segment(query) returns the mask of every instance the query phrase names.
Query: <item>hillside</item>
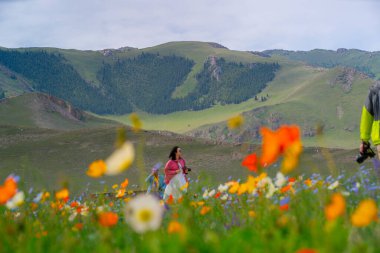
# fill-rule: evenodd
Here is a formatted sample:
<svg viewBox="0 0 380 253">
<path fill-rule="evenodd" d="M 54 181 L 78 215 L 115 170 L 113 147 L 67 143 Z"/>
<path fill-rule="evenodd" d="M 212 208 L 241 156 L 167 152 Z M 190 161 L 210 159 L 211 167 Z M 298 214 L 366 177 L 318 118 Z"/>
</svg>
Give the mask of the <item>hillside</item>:
<svg viewBox="0 0 380 253">
<path fill-rule="evenodd" d="M 268 125 L 274 128 L 280 124 L 298 123 L 302 128 L 306 146 L 355 147 L 357 142 L 360 109 L 369 87 L 379 72 L 378 52 L 370 52 L 340 49 L 336 51 L 323 50 L 301 51 L 269 50 L 262 52 L 245 52 L 230 50 L 216 43 L 200 42 L 171 42 L 143 49 L 130 48 L 108 49 L 97 51 L 66 50 L 53 48 L 0 49 L 0 96 L 9 97 L 33 91 L 42 91 L 66 100 L 75 107 L 99 114 L 104 118 L 114 120 L 129 125 L 129 113 L 138 112 L 143 122 L 143 127 L 148 130 L 165 130 L 218 140 L 259 142 L 257 130 L 261 125 Z M 225 129 L 227 119 L 241 113 L 246 113 L 246 128 L 239 133 L 230 133 Z M 322 144 L 315 135 L 316 129 L 323 125 L 325 140 Z M 12 116 L 8 116 L 4 119 L 12 121 Z"/>
<path fill-rule="evenodd" d="M 69 103 L 63 100 L 53 96 L 41 93 L 28 93 L 19 96 L 0 100 L 0 125 L 24 127 L 35 127 L 47 129 L 66 130 L 71 130 L 75 129 L 118 125 L 118 123 L 112 121 L 99 118 L 89 114 L 74 107 Z"/>
<path fill-rule="evenodd" d="M 380 52 L 369 52 L 361 50 L 341 48 L 335 51 L 331 50 L 317 49 L 309 51 L 299 51 L 277 50 L 268 50 L 261 52 L 271 56 L 280 56 L 288 59 L 294 61 L 299 61 L 304 62 L 312 66 L 318 67 L 333 68 L 339 66 L 351 67 L 366 74 L 372 78 L 380 79 Z"/>
<path fill-rule="evenodd" d="M 275 129 L 284 124 L 297 124 L 301 127 L 305 146 L 320 146 L 350 148 L 356 148 L 359 138 L 359 131 L 361 108 L 367 94 L 368 88 L 374 81 L 367 76 L 351 68 L 317 69 L 299 66 L 284 72 L 279 73 L 276 78 L 262 93 L 267 94 L 268 100 L 255 107 L 251 110 L 244 112 L 245 124 L 241 129 L 230 131 L 225 121 L 198 128 L 189 132 L 191 136 L 208 138 L 225 141 L 240 142 L 260 142 L 259 128 L 264 125 Z M 318 137 L 317 132 L 323 130 L 323 135 Z"/>
</svg>

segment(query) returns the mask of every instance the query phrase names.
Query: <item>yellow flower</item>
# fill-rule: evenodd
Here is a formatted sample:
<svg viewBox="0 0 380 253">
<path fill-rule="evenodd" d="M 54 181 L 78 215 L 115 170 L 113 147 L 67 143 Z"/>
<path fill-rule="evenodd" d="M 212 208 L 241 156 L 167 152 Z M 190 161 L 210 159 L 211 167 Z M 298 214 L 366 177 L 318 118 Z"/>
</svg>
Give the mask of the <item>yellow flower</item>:
<svg viewBox="0 0 380 253">
<path fill-rule="evenodd" d="M 188 187 L 189 183 L 187 182 L 182 186 L 180 188 L 181 191 L 185 191 Z"/>
<path fill-rule="evenodd" d="M 227 124 L 229 129 L 234 129 L 239 127 L 243 125 L 244 121 L 244 119 L 242 115 L 238 115 L 238 116 L 233 117 L 228 120 Z"/>
<path fill-rule="evenodd" d="M 96 160 L 90 164 L 88 169 L 86 173 L 88 176 L 96 178 L 103 176 L 106 171 L 106 165 L 104 161 L 102 160 Z"/>
<path fill-rule="evenodd" d="M 244 184 L 240 184 L 240 186 L 238 190 L 237 194 L 240 195 L 246 192 L 247 192 L 248 188 L 248 187 L 247 183 L 242 183 Z"/>
<path fill-rule="evenodd" d="M 330 202 L 325 208 L 325 215 L 327 220 L 333 220 L 340 216 L 342 216 L 345 212 L 346 205 L 344 197 L 340 193 L 336 193 L 331 196 L 331 198 Z"/>
<path fill-rule="evenodd" d="M 252 210 L 251 209 L 248 213 L 249 217 L 253 218 L 256 217 L 256 213 Z"/>
<path fill-rule="evenodd" d="M 363 227 L 369 225 L 372 221 L 376 221 L 378 219 L 377 216 L 378 210 L 375 201 L 371 199 L 369 199 L 361 201 L 358 207 L 352 215 L 351 218 L 351 222 L 354 226 L 359 227 Z"/>
<path fill-rule="evenodd" d="M 232 185 L 231 186 L 229 190 L 229 193 L 232 194 L 236 193 L 238 191 L 239 187 L 239 183 L 235 181 L 233 181 L 226 184 Z"/>
<path fill-rule="evenodd" d="M 127 140 L 120 148 L 115 150 L 107 159 L 105 162 L 106 164 L 106 169 L 107 167 L 105 174 L 108 175 L 115 175 L 120 173 L 126 169 L 131 165 L 134 160 L 135 154 L 133 144 Z"/>
<path fill-rule="evenodd" d="M 63 189 L 57 192 L 56 193 L 55 195 L 56 199 L 61 200 L 65 200 L 69 198 L 69 190 L 67 188 L 63 188 Z"/>
<path fill-rule="evenodd" d="M 138 113 L 132 113 L 129 117 L 131 121 L 133 129 L 133 131 L 137 132 L 141 130 L 142 126 L 142 123 L 137 114 Z"/>
<path fill-rule="evenodd" d="M 120 186 L 117 184 L 115 184 L 111 187 L 114 189 L 118 188 Z"/>
<path fill-rule="evenodd" d="M 290 145 L 286 150 L 284 154 L 284 158 L 282 163 L 281 172 L 285 174 L 290 172 L 295 169 L 298 163 L 299 157 L 302 151 L 302 145 L 300 141 L 296 141 L 296 142 Z"/>
</svg>

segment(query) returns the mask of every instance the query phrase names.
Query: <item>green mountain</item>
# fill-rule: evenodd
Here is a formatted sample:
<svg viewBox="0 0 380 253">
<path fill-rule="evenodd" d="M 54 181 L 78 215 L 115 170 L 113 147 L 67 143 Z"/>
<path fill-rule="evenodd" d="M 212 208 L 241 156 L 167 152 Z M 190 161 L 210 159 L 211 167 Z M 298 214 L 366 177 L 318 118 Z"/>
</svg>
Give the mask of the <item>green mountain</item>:
<svg viewBox="0 0 380 253">
<path fill-rule="evenodd" d="M 12 80 L 18 80 L 18 76 L 22 76 L 33 90 L 50 94 L 63 99 L 82 109 L 101 114 L 123 114 L 138 110 L 158 114 L 162 114 L 184 110 L 201 110 L 219 104 L 239 103 L 246 100 L 260 92 L 274 77 L 276 72 L 280 67 L 279 63 L 248 53 L 243 53 L 244 57 L 240 57 L 240 53 L 235 53 L 214 43 L 182 42 L 184 43 L 170 43 L 155 47 L 141 50 L 133 49 L 105 50 L 97 52 L 54 49 L 0 49 L 0 65 L 11 73 L 1 86 L 6 96 L 10 96 Z"/>
<path fill-rule="evenodd" d="M 344 66 L 353 68 L 366 74 L 372 78 L 380 79 L 380 52 L 369 52 L 361 50 L 341 48 L 335 51 L 331 50 L 327 50 L 317 49 L 309 51 L 299 51 L 277 50 L 268 50 L 261 53 L 271 56 L 279 56 L 295 61 L 299 61 L 304 62 L 312 66 L 318 67 L 333 68 L 339 66 Z"/>
<path fill-rule="evenodd" d="M 224 140 L 238 142 L 259 142 L 258 128 L 263 124 L 275 128 L 281 124 L 297 123 L 302 127 L 305 145 L 312 146 L 344 147 L 356 147 L 358 133 L 360 110 L 369 86 L 379 77 L 380 63 L 379 52 L 370 52 L 340 49 L 336 51 L 323 50 L 301 51 L 270 50 L 262 52 L 245 52 L 230 50 L 216 43 L 198 42 L 171 42 L 153 47 L 142 49 L 131 48 L 109 49 L 98 51 L 67 50 L 52 48 L 0 49 L 0 97 L 10 97 L 34 91 L 40 91 L 60 98 L 83 110 L 103 115 L 102 117 L 129 124 L 129 113 L 137 111 L 143 122 L 143 127 L 148 130 L 166 130 L 202 137 L 210 138 L 216 141 Z M 246 123 L 242 130 L 229 131 L 226 127 L 226 120 L 231 117 L 244 112 Z M 326 141 L 322 141 L 315 133 L 322 127 Z M 12 116 L 7 116 L 3 122 L 12 121 Z M 22 122 L 25 118 L 13 119 Z"/>
</svg>

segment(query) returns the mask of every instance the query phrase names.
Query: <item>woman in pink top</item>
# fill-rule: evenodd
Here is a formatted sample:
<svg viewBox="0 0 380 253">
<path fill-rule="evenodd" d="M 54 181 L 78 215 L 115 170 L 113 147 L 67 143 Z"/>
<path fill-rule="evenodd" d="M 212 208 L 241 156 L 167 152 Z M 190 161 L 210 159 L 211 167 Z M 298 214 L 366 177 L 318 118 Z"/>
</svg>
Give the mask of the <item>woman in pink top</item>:
<svg viewBox="0 0 380 253">
<path fill-rule="evenodd" d="M 187 172 L 185 160 L 181 157 L 182 152 L 181 148 L 177 146 L 176 146 L 174 147 L 173 147 L 169 155 L 170 160 L 166 163 L 164 171 L 165 175 L 165 184 L 168 185 L 171 179 L 182 170 L 185 175 Z M 187 182 L 187 178 L 185 176 L 186 180 Z"/>
</svg>

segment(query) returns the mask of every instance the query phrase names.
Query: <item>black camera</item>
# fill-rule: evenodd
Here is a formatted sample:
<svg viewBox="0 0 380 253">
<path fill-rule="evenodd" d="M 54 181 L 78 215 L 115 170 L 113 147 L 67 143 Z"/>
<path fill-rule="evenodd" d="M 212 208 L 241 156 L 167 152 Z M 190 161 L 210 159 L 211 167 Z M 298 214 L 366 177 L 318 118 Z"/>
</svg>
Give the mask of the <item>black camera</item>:
<svg viewBox="0 0 380 253">
<path fill-rule="evenodd" d="M 185 167 L 185 174 L 189 174 L 187 173 L 191 171 L 191 168 L 187 167 Z"/>
<path fill-rule="evenodd" d="M 356 159 L 357 163 L 361 164 L 362 163 L 369 157 L 371 158 L 375 157 L 376 154 L 375 153 L 371 148 L 370 145 L 370 143 L 363 143 L 363 152 L 358 155 Z"/>
</svg>

